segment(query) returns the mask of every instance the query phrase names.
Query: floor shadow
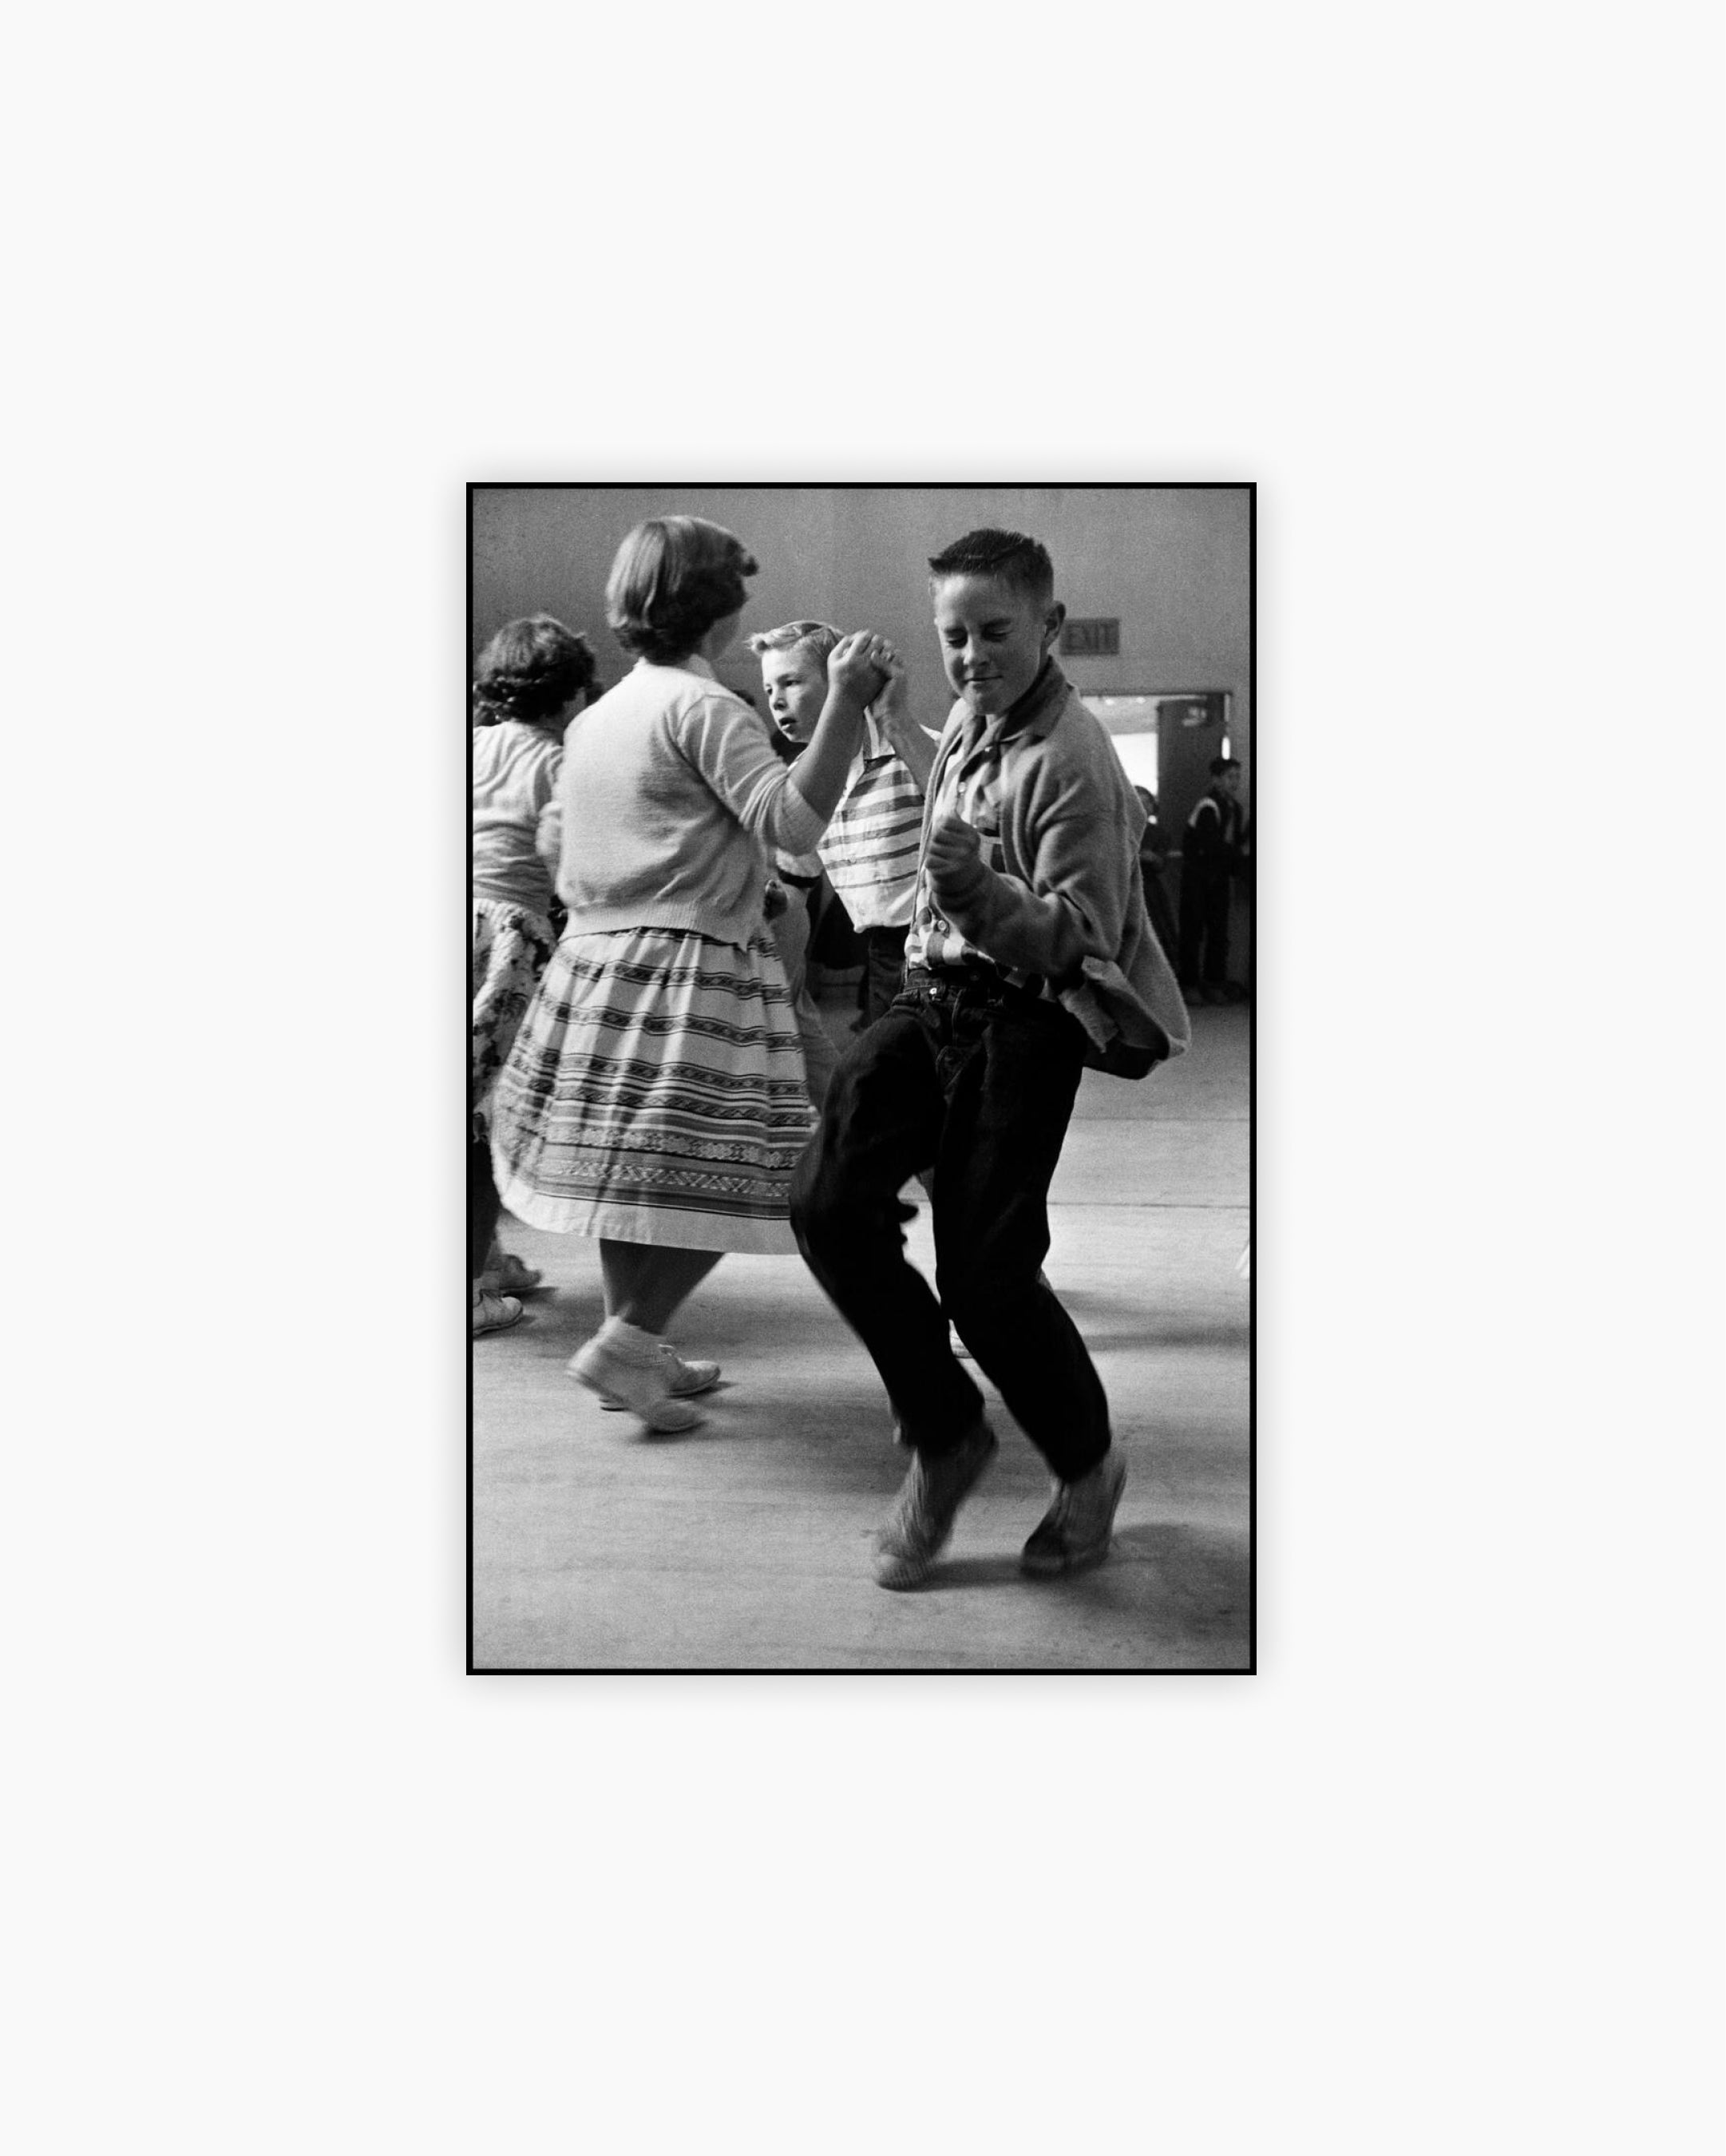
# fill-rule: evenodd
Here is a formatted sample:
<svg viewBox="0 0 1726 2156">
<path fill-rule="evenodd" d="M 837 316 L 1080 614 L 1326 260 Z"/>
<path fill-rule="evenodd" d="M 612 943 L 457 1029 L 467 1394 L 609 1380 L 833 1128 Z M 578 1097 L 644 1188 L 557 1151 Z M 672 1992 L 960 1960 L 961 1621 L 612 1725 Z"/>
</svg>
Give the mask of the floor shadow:
<svg viewBox="0 0 1726 2156">
<path fill-rule="evenodd" d="M 530 1342 L 542 1354 L 561 1353 L 566 1358 L 597 1331 L 604 1320 L 603 1306 L 597 1297 L 576 1290 L 564 1289 L 546 1292 L 542 1291 L 525 1300 L 524 1316 L 515 1324 L 481 1337 L 504 1339 L 520 1343 Z"/>
<path fill-rule="evenodd" d="M 1022 1584 L 1023 1578 L 1016 1554 L 940 1558 L 926 1580 L 910 1593 L 928 1596 L 945 1589 L 972 1589 L 981 1587 Z"/>
<path fill-rule="evenodd" d="M 1154 1575 L 1158 1604 L 1166 1606 L 1171 1619 L 1188 1637 L 1248 1640 L 1251 1625 L 1250 1545 L 1247 1536 L 1172 1522 L 1131 1526 L 1117 1533 L 1109 1567 L 1144 1567 Z"/>
<path fill-rule="evenodd" d="M 1104 1330 L 1090 1322 L 1081 1312 L 1073 1313 L 1087 1347 L 1093 1349 L 1211 1348 L 1237 1350 L 1247 1345 L 1251 1337 L 1248 1326 L 1209 1325 L 1192 1327 L 1164 1326 L 1141 1323 L 1130 1330 Z"/>
<path fill-rule="evenodd" d="M 1128 1527 L 1116 1534 L 1108 1562 L 1072 1576 L 1026 1582 L 1015 1553 L 941 1558 L 918 1593 L 974 1589 L 1010 1584 L 1105 1605 L 1129 1603 L 1145 1609 L 1167 1632 L 1191 1640 L 1246 1641 L 1250 1635 L 1250 1567 L 1247 1538 L 1175 1522 Z"/>
</svg>

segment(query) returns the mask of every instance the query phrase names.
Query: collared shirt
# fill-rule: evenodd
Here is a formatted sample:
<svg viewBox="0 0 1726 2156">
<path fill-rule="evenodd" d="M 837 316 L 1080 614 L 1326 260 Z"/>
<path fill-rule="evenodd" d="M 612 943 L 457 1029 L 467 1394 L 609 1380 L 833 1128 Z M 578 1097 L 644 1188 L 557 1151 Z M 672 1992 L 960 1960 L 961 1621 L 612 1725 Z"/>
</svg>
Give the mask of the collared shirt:
<svg viewBox="0 0 1726 2156">
<path fill-rule="evenodd" d="M 945 815 L 957 815 L 978 832 L 983 865 L 1000 874 L 1006 865 L 1001 841 L 1000 788 L 1002 746 L 1050 697 L 1067 695 L 1066 679 L 1046 660 L 1030 690 L 1005 713 L 988 716 L 965 707 L 949 721 L 959 729 L 950 741 L 945 737 L 931 778 L 935 796 L 930 815 L 930 829 Z M 992 959 L 945 918 L 929 876 L 925 858 L 919 859 L 905 950 L 906 967 L 940 968 L 986 967 L 1019 986 L 1032 977 Z"/>
<path fill-rule="evenodd" d="M 862 752 L 818 848 L 821 860 L 854 928 L 903 927 L 911 921 L 924 800 L 914 777 L 871 718 Z"/>
<path fill-rule="evenodd" d="M 953 902 L 969 932 L 994 955 L 995 977 L 1058 1000 L 1081 1025 L 1097 1055 L 1112 1053 L 1115 1042 L 1164 1056 L 1188 1046 L 1191 1031 L 1182 993 L 1146 916 L 1136 852 L 1145 815 L 1109 736 L 1051 658 L 1022 702 L 993 729 L 982 726 L 963 701 L 952 707 L 930 780 L 931 815 L 969 804 L 981 843 L 979 860 L 961 870 Z M 934 910 L 926 879 L 920 876 L 917 905 L 930 916 L 908 956 L 914 963 L 931 951 Z M 943 923 L 944 948 L 968 957 L 966 935 L 945 942 L 951 919 Z M 995 784 L 988 784 L 985 765 L 995 765 Z"/>
</svg>

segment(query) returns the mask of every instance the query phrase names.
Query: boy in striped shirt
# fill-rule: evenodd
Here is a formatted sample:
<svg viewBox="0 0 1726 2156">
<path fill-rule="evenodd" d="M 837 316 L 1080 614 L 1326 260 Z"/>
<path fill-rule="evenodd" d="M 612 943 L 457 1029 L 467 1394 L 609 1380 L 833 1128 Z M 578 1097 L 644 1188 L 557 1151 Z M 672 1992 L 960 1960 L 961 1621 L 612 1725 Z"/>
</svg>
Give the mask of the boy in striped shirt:
<svg viewBox="0 0 1726 2156">
<path fill-rule="evenodd" d="M 818 845 L 820 863 L 867 949 L 865 1022 L 871 1025 L 884 1014 L 899 990 L 918 865 L 924 793 L 937 744 L 908 714 L 906 670 L 896 664 L 886 690 L 870 708 L 863 743 L 840 802 Z M 764 690 L 772 721 L 790 741 L 802 744 L 808 739 L 827 696 L 827 658 L 840 640 L 840 631 L 827 623 L 799 619 L 747 639 L 761 664 Z"/>
</svg>

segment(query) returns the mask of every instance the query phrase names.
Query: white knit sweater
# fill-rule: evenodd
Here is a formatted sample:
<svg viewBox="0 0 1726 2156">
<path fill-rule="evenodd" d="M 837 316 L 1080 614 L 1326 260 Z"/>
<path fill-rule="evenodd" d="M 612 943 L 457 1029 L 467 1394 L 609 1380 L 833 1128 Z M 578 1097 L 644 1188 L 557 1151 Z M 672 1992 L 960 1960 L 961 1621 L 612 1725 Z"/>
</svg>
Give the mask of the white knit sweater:
<svg viewBox="0 0 1726 2156">
<path fill-rule="evenodd" d="M 766 720 L 718 682 L 705 661 L 692 657 L 674 667 L 639 660 L 621 683 L 573 720 L 566 733 L 558 788 L 562 830 L 557 890 L 570 914 L 566 933 L 648 927 L 699 932 L 740 945 L 761 927 L 766 848 L 809 850 L 824 824 L 804 800 L 772 746 Z"/>
</svg>

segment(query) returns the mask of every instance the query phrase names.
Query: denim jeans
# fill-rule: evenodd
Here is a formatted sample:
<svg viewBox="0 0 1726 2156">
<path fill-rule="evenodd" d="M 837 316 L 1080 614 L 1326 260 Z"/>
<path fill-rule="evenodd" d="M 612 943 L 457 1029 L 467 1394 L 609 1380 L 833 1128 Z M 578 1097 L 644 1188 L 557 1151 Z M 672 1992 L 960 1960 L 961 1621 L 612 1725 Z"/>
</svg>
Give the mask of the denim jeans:
<svg viewBox="0 0 1726 2156">
<path fill-rule="evenodd" d="M 768 924 L 786 972 L 805 1065 L 806 1088 L 812 1104 L 819 1108 L 838 1054 L 825 1029 L 817 1007 L 807 986 L 808 954 L 811 938 L 809 915 L 803 893 L 793 885 L 788 891 L 789 906 Z"/>
<path fill-rule="evenodd" d="M 1227 875 L 1206 877 L 1191 869 L 1183 872 L 1179 928 L 1178 976 L 1183 986 L 1222 986 L 1228 974 L 1231 885 Z"/>
<path fill-rule="evenodd" d="M 1082 1074 L 1082 1031 L 1064 1010 L 992 980 L 912 973 L 889 1014 L 853 1042 L 835 1073 L 817 1132 L 792 1182 L 791 1219 L 806 1260 L 876 1363 L 908 1443 L 930 1458 L 952 1450 L 977 1421 L 982 1396 L 950 1352 L 948 1318 L 1058 1479 L 1073 1481 L 1095 1466 L 1109 1447 L 1108 1400 L 1076 1327 L 1037 1274 L 1048 1249 L 1047 1199 Z M 905 1255 L 899 1193 L 911 1175 L 930 1168 L 939 1300 Z"/>
<path fill-rule="evenodd" d="M 904 969 L 904 944 L 909 932 L 907 927 L 889 928 L 875 927 L 864 932 L 866 954 L 863 987 L 863 1014 L 865 1025 L 872 1025 L 883 1017 L 900 993 Z"/>
</svg>

